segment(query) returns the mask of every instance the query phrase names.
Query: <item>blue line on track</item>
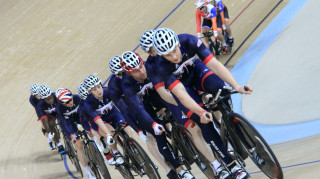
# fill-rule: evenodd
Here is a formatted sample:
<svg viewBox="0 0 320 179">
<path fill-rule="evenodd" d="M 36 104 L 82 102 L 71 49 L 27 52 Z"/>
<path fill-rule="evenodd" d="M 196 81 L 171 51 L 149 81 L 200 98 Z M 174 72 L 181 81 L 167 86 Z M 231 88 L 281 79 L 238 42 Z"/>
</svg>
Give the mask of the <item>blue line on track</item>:
<svg viewBox="0 0 320 179">
<path fill-rule="evenodd" d="M 157 29 L 168 17 L 182 5 L 185 1 L 186 0 L 182 0 L 168 15 L 153 29 Z M 112 75 L 111 74 L 103 84 L 104 87 L 107 82 L 108 82 Z M 137 45 L 135 49 L 134 48 L 133 52 L 137 50 L 139 47 L 139 45 Z"/>
<path fill-rule="evenodd" d="M 291 165 L 283 167 L 282 168 L 282 169 L 294 167 L 305 165 L 316 163 L 320 162 L 320 160 L 315 160 L 317 161 L 308 162 L 299 164 Z M 250 173 L 250 175 L 253 174 L 262 173 L 262 171 L 258 171 Z"/>
<path fill-rule="evenodd" d="M 68 173 L 73 179 L 77 179 L 70 170 L 67 163 L 66 155 L 63 155 L 64 165 Z"/>
</svg>

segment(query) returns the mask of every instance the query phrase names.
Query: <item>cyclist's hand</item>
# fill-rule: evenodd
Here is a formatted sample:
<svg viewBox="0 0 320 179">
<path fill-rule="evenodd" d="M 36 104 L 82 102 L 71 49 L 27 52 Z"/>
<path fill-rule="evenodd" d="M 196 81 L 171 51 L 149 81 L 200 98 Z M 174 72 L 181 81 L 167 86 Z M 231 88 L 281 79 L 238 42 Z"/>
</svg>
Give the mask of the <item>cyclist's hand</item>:
<svg viewBox="0 0 320 179">
<path fill-rule="evenodd" d="M 201 33 L 197 33 L 198 38 L 200 39 L 201 37 Z"/>
<path fill-rule="evenodd" d="M 71 139 L 72 143 L 76 143 L 77 139 L 76 140 L 76 135 L 74 133 L 72 136 L 71 134 Z"/>
<path fill-rule="evenodd" d="M 142 132 L 144 131 L 140 131 L 139 133 L 138 131 L 138 134 L 140 138 L 143 142 L 147 142 L 151 140 L 150 139 L 149 136 L 146 135 Z"/>
<path fill-rule="evenodd" d="M 111 134 L 107 134 L 107 143 L 108 145 L 112 145 L 116 142 L 115 141 L 112 136 Z"/>
<path fill-rule="evenodd" d="M 48 134 L 48 138 L 52 140 L 55 134 L 53 132 L 49 132 Z"/>
<path fill-rule="evenodd" d="M 235 89 L 241 94 L 251 94 L 253 92 L 252 88 L 248 85 L 244 85 L 246 86 L 240 86 L 237 88 Z"/>
<path fill-rule="evenodd" d="M 218 37 L 218 32 L 216 31 L 213 32 L 215 38 L 217 39 Z"/>
<path fill-rule="evenodd" d="M 223 24 L 222 26 L 223 30 L 226 30 L 226 26 Z"/>
<path fill-rule="evenodd" d="M 200 122 L 206 124 L 212 121 L 213 121 L 212 118 L 212 114 L 210 113 L 205 110 L 203 110 L 200 114 Z"/>
<path fill-rule="evenodd" d="M 153 126 L 153 128 L 155 135 L 160 135 L 165 131 L 163 126 L 161 124 L 155 123 Z"/>
</svg>

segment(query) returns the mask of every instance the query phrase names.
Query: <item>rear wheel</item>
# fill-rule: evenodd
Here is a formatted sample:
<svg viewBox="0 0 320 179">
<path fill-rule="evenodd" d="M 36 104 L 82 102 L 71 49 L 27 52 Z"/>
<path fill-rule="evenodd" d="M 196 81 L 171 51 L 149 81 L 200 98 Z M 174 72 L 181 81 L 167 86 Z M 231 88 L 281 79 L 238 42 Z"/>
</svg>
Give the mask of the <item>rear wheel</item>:
<svg viewBox="0 0 320 179">
<path fill-rule="evenodd" d="M 210 161 L 198 150 L 193 141 L 192 135 L 191 135 L 187 129 L 181 128 L 179 131 L 181 139 L 182 139 L 181 142 L 184 147 L 186 152 L 188 153 L 187 156 L 189 155 L 190 156 L 186 158 L 188 158 L 192 157 L 192 161 L 196 163 L 196 164 L 203 173 L 209 178 L 213 178 L 215 174 L 210 165 Z"/>
<path fill-rule="evenodd" d="M 233 112 L 230 117 L 232 125 L 231 126 L 234 133 L 237 134 L 237 138 L 241 141 L 241 144 L 248 154 L 249 156 L 256 165 L 264 174 L 270 178 L 274 178 L 281 179 L 283 178 L 283 173 L 280 165 L 275 155 L 270 147 L 258 131 L 252 126 L 250 122 L 240 115 Z"/>
<path fill-rule="evenodd" d="M 129 156 L 133 163 L 137 168 L 138 172 L 141 172 L 138 174 L 142 175 L 142 172 L 145 172 L 148 177 L 152 179 L 156 179 L 161 178 L 158 172 L 158 170 L 157 168 L 144 150 L 140 145 L 140 144 L 136 142 L 136 140 L 129 138 L 127 142 L 128 142 L 128 149 L 127 149 Z"/>
<path fill-rule="evenodd" d="M 94 142 L 95 141 L 89 141 L 88 146 L 88 147 L 90 150 L 93 156 L 94 160 L 98 166 L 100 172 L 103 177 L 103 178 L 107 179 L 111 179 L 111 177 L 107 167 L 105 164 L 104 159 L 101 154 L 98 148 Z"/>
</svg>

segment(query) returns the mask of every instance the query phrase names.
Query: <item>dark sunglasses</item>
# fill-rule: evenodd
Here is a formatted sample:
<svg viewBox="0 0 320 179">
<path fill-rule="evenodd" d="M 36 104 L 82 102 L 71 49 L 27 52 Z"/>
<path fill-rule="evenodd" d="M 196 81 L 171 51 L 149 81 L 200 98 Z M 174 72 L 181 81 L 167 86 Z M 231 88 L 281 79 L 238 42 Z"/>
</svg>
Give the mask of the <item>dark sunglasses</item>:
<svg viewBox="0 0 320 179">
<path fill-rule="evenodd" d="M 64 103 L 64 104 L 68 104 L 72 101 L 72 97 L 71 99 Z"/>
<path fill-rule="evenodd" d="M 199 8 L 200 11 L 204 9 L 206 7 L 204 6 L 203 6 Z"/>
</svg>

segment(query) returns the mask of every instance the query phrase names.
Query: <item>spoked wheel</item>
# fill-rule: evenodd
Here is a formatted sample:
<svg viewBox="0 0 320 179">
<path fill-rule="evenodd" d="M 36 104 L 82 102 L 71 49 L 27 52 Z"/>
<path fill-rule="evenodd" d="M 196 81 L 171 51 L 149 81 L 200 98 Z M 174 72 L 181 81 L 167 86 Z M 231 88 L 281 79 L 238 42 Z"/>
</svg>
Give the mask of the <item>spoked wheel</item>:
<svg viewBox="0 0 320 179">
<path fill-rule="evenodd" d="M 91 162 L 89 162 L 89 167 L 93 176 L 97 179 L 101 179 L 101 176 L 99 172 L 98 167 L 95 163 Z"/>
<path fill-rule="evenodd" d="M 158 170 L 157 168 L 144 150 L 134 139 L 130 138 L 128 140 L 128 152 L 129 156 L 133 163 L 137 168 L 140 175 L 140 176 L 143 175 L 143 171 L 149 177 L 147 178 L 155 179 L 159 179 L 161 178 L 158 172 Z"/>
<path fill-rule="evenodd" d="M 98 148 L 94 142 L 95 141 L 90 141 L 88 144 L 88 146 L 93 156 L 94 160 L 98 166 L 100 172 L 103 177 L 103 178 L 107 179 L 111 179 L 111 177 L 107 167 L 105 164 L 104 160 Z"/>
<path fill-rule="evenodd" d="M 73 146 L 69 140 L 67 140 L 66 143 L 67 155 L 68 153 L 69 159 L 70 159 L 72 163 L 75 167 L 77 171 L 81 176 L 82 177 L 83 177 L 83 173 L 80 165 L 79 160 L 76 154 L 76 152 Z"/>
<path fill-rule="evenodd" d="M 213 178 L 215 174 L 210 165 L 210 161 L 198 150 L 193 141 L 192 136 L 187 129 L 185 129 L 181 128 L 179 132 L 180 132 L 181 137 L 183 145 L 186 146 L 185 149 L 187 152 L 187 153 L 191 154 L 193 162 L 197 163 L 196 164 L 203 173 L 209 178 Z"/>
<path fill-rule="evenodd" d="M 121 164 L 123 165 L 116 165 L 116 168 L 124 178 L 125 179 L 134 179 L 134 178 L 129 168 L 126 164 Z"/>
<path fill-rule="evenodd" d="M 252 160 L 263 173 L 270 178 L 274 178 L 281 179 L 283 178 L 283 173 L 280 165 L 275 155 L 270 147 L 264 139 L 260 134 L 245 118 L 238 114 L 234 113 L 229 116 L 232 121 L 232 129 L 238 137 L 242 145 Z"/>
</svg>

